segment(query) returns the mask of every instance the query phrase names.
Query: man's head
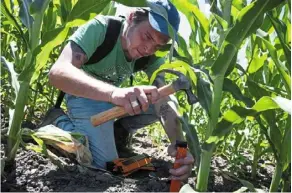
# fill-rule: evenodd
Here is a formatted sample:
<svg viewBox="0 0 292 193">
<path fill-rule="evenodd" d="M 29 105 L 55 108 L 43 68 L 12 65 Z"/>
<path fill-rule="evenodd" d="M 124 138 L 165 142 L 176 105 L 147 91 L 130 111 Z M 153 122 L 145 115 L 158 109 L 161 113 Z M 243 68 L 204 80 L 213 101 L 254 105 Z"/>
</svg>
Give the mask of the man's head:
<svg viewBox="0 0 292 193">
<path fill-rule="evenodd" d="M 166 20 L 161 16 L 148 8 L 139 8 L 129 14 L 127 18 L 127 26 L 123 35 L 123 49 L 125 50 L 126 54 L 129 59 L 137 59 L 146 56 L 151 55 L 158 50 L 160 46 L 165 45 L 170 39 L 168 31 L 168 25 Z M 177 9 L 167 0 L 152 0 L 148 1 L 162 7 L 168 14 L 168 21 L 172 26 L 174 30 L 178 31 L 180 19 Z"/>
</svg>

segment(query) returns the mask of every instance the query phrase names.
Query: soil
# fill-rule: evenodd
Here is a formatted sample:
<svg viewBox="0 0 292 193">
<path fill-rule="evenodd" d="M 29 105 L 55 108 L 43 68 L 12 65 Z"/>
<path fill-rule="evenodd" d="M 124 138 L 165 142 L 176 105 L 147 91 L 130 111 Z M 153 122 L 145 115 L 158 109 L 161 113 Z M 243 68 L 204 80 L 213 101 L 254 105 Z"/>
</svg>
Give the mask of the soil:
<svg viewBox="0 0 292 193">
<path fill-rule="evenodd" d="M 127 177 L 120 175 L 113 174 L 109 172 L 91 169 L 81 166 L 74 161 L 60 155 L 60 159 L 66 162 L 67 166 L 61 168 L 56 165 L 49 159 L 31 150 L 26 150 L 21 146 L 17 153 L 15 164 L 9 168 L 10 172 L 6 169 L 1 178 L 1 191 L 4 192 L 83 192 L 169 192 L 170 183 L 168 170 L 172 167 L 173 159 L 166 154 L 167 143 L 164 143 L 158 147 L 153 145 L 150 138 L 146 134 L 145 130 L 142 130 L 133 136 L 131 149 L 136 154 L 145 154 L 151 157 L 156 171 L 139 171 Z M 244 186 L 239 182 L 232 179 L 222 173 L 227 163 L 222 157 L 214 157 L 212 163 L 211 171 L 209 179 L 208 191 L 225 192 L 235 191 Z M 250 176 L 250 171 L 246 168 L 246 179 L 256 187 L 268 192 L 268 189 L 274 169 L 273 167 L 268 167 L 257 171 L 257 180 L 251 180 L 247 177 Z M 7 128 L 7 123 L 8 119 L 2 116 L 1 131 Z M 195 186 L 195 173 L 189 178 L 188 183 L 193 187 Z M 1 140 L 1 156 L 2 158 L 5 146 L 5 141 Z"/>
</svg>

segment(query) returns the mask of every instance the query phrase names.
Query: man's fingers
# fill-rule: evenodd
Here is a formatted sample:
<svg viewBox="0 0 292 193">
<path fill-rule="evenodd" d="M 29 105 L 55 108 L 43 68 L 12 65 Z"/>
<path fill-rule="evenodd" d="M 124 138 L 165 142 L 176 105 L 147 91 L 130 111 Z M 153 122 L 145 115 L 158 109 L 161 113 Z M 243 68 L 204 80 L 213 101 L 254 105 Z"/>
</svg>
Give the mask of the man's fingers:
<svg viewBox="0 0 292 193">
<path fill-rule="evenodd" d="M 126 103 L 124 106 L 125 109 L 129 115 L 133 116 L 134 114 L 134 112 L 131 104 L 130 101 L 126 101 L 125 103 Z"/>
<path fill-rule="evenodd" d="M 191 156 L 190 158 L 189 156 L 181 159 L 178 159 L 174 162 L 177 163 L 178 163 L 182 165 L 189 165 L 194 163 L 194 158 Z"/>
<path fill-rule="evenodd" d="M 148 95 L 150 95 L 151 103 L 153 103 L 153 104 L 157 102 L 159 98 L 159 93 L 157 87 L 153 86 L 145 86 L 144 88 L 143 86 L 143 91 Z"/>
<path fill-rule="evenodd" d="M 191 165 L 184 165 L 176 169 L 170 169 L 169 171 L 170 173 L 173 177 L 174 178 L 178 179 L 183 180 L 187 179 L 191 172 Z"/>
<path fill-rule="evenodd" d="M 146 95 L 142 89 L 136 88 L 135 87 L 134 91 L 141 106 L 143 111 L 146 112 L 149 106 L 149 102 Z"/>
<path fill-rule="evenodd" d="M 133 95 L 130 95 L 129 98 L 131 105 L 131 106 L 133 110 L 134 114 L 138 114 L 141 113 L 141 110 L 138 99 L 137 100 L 137 96 Z"/>
</svg>

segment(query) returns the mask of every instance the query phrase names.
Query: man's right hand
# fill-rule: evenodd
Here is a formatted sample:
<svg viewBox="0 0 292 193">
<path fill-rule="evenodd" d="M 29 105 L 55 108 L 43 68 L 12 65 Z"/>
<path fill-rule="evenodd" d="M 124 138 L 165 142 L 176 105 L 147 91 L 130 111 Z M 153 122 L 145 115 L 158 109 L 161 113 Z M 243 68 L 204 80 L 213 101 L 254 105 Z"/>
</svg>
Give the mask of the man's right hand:
<svg viewBox="0 0 292 193">
<path fill-rule="evenodd" d="M 157 87 L 153 86 L 134 86 L 136 87 L 122 88 L 116 88 L 111 94 L 110 102 L 114 104 L 119 106 L 123 106 L 129 115 L 133 115 L 140 114 L 142 109 L 145 113 L 146 112 L 149 106 L 149 104 L 155 104 L 158 100 L 159 99 L 159 95 Z"/>
</svg>

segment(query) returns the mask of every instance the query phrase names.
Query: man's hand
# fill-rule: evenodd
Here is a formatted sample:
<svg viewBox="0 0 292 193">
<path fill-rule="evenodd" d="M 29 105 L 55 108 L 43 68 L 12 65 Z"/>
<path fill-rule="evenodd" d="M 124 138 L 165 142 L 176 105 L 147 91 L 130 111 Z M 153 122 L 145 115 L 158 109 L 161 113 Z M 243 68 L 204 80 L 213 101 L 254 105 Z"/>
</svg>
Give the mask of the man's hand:
<svg viewBox="0 0 292 193">
<path fill-rule="evenodd" d="M 176 160 L 176 163 L 178 163 L 182 166 L 176 169 L 170 169 L 169 171 L 172 176 L 171 175 L 171 179 L 184 181 L 185 179 L 186 181 L 191 174 L 192 168 L 193 168 L 194 160 L 193 156 L 188 152 L 186 157 L 182 159 Z M 176 152 L 176 150 L 175 145 L 170 145 L 168 148 L 168 154 L 172 157 L 176 157 L 177 150 Z"/>
<path fill-rule="evenodd" d="M 110 102 L 116 105 L 124 107 L 128 114 L 133 115 L 142 113 L 141 112 L 141 110 L 146 111 L 151 103 L 153 104 L 156 103 L 159 98 L 159 94 L 156 86 L 136 86 L 135 87 L 123 88 L 117 88 L 113 91 L 111 95 Z"/>
</svg>

